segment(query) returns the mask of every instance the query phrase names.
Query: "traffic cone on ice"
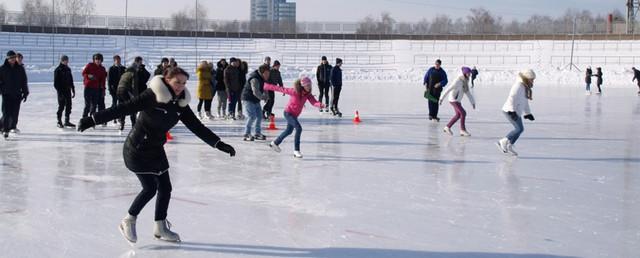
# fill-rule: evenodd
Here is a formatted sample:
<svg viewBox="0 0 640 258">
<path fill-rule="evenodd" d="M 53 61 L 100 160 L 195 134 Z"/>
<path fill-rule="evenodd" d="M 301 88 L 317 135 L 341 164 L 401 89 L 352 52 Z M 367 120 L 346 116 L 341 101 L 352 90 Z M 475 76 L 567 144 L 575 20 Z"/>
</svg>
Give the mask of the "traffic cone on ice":
<svg viewBox="0 0 640 258">
<path fill-rule="evenodd" d="M 353 122 L 354 124 L 358 124 L 362 122 L 359 115 L 359 113 L 356 109 L 354 120 L 353 118 Z"/>
<path fill-rule="evenodd" d="M 169 131 L 167 131 L 166 134 L 166 140 L 168 141 L 173 140 L 173 138 Z"/>
<path fill-rule="evenodd" d="M 269 125 L 267 129 L 270 130 L 278 130 L 275 124 L 275 114 L 274 116 L 273 114 L 269 116 Z"/>
</svg>

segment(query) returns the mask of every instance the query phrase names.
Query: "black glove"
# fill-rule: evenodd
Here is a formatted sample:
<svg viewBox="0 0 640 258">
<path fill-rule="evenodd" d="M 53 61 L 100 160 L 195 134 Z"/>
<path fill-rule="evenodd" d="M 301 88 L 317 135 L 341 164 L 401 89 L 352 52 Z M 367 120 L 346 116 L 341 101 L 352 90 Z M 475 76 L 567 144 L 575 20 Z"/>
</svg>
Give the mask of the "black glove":
<svg viewBox="0 0 640 258">
<path fill-rule="evenodd" d="M 516 112 L 510 111 L 508 112 L 507 113 L 512 120 L 515 121 L 518 119 L 518 116 Z"/>
<path fill-rule="evenodd" d="M 89 128 L 93 127 L 95 126 L 95 122 L 93 118 L 91 117 L 85 117 L 81 119 L 80 120 L 77 125 L 77 130 L 80 132 L 82 132 Z"/>
<path fill-rule="evenodd" d="M 231 146 L 221 141 L 220 141 L 216 144 L 216 148 L 223 152 L 230 154 L 231 157 L 235 156 L 236 153 L 234 148 Z"/>
<path fill-rule="evenodd" d="M 75 90 L 73 90 L 72 93 L 71 97 L 74 98 L 75 98 Z"/>
<path fill-rule="evenodd" d="M 24 102 L 28 101 L 27 100 L 28 93 L 24 93 L 22 96 L 22 101 Z"/>
<path fill-rule="evenodd" d="M 530 120 L 530 121 L 534 121 L 535 119 L 533 115 L 532 114 L 528 114 L 524 116 L 524 118 Z"/>
</svg>

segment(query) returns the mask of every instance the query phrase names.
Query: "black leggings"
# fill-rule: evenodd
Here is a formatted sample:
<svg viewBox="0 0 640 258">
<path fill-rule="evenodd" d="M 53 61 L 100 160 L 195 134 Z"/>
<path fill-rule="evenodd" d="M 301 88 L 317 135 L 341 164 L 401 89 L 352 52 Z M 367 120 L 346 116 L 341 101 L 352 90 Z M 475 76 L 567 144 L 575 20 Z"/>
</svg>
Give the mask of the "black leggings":
<svg viewBox="0 0 640 258">
<path fill-rule="evenodd" d="M 203 101 L 204 103 L 205 112 L 210 112 L 211 110 L 212 100 L 199 99 L 199 102 L 197 106 L 197 112 L 201 112 Z"/>
<path fill-rule="evenodd" d="M 332 108 L 337 110 L 338 108 L 338 104 L 342 86 L 333 86 L 333 94 L 332 98 L 331 105 Z"/>
<path fill-rule="evenodd" d="M 63 112 L 68 122 L 72 107 L 72 98 L 70 94 L 66 94 L 62 92 L 58 92 L 57 94 L 58 106 L 57 115 L 57 119 L 60 120 L 62 116 Z"/>
<path fill-rule="evenodd" d="M 134 200 L 129 209 L 129 214 L 133 216 L 137 216 L 143 208 L 157 193 L 155 215 L 155 220 L 165 220 L 167 216 L 167 212 L 171 195 L 172 188 L 168 171 L 160 175 L 148 174 L 136 174 L 142 185 L 142 190 Z"/>
<path fill-rule="evenodd" d="M 319 98 L 319 102 L 322 103 L 323 97 L 325 98 L 325 106 L 329 106 L 329 91 L 331 87 L 330 85 L 319 85 L 320 94 Z"/>
</svg>

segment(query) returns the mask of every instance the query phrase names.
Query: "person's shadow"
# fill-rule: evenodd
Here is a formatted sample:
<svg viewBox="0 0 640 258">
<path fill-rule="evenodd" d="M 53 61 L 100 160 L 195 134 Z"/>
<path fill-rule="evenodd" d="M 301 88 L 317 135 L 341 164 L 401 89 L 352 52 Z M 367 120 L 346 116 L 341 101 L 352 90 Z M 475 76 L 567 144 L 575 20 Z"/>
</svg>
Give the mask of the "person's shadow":
<svg viewBox="0 0 640 258">
<path fill-rule="evenodd" d="M 522 258 L 568 258 L 573 256 L 562 256 L 543 254 L 525 254 L 503 253 L 473 252 L 436 252 L 413 250 L 391 249 L 359 248 L 330 247 L 322 248 L 299 248 L 268 246 L 242 245 L 216 244 L 192 242 L 181 242 L 180 244 L 170 245 L 146 245 L 138 248 L 139 251 L 152 250 L 178 250 L 188 252 L 202 252 L 235 255 L 245 255 L 275 257 L 298 257 L 321 258 L 356 258 L 360 257 L 373 258 L 452 258 L 456 257 L 479 258 L 505 258 L 509 257 Z"/>
</svg>

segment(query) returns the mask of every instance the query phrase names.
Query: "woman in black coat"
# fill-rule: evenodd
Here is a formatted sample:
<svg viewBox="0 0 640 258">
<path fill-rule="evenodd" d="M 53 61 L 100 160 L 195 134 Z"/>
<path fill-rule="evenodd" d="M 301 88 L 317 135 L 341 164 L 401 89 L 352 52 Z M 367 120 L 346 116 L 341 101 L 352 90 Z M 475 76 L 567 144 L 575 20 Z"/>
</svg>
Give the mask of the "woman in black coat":
<svg viewBox="0 0 640 258">
<path fill-rule="evenodd" d="M 120 224 L 120 231 L 129 242 L 135 243 L 137 239 L 135 227 L 136 217 L 142 209 L 153 197 L 157 193 L 155 216 L 154 236 L 158 239 L 175 242 L 180 241 L 179 235 L 169 230 L 170 225 L 166 220 L 168 206 L 172 189 L 168 171 L 169 165 L 163 146 L 166 142 L 166 133 L 180 121 L 190 130 L 209 145 L 233 156 L 236 152 L 231 146 L 221 141 L 219 137 L 202 124 L 189 107 L 190 95 L 185 86 L 189 76 L 184 70 L 178 67 L 171 67 L 164 71 L 164 76 L 155 76 L 149 83 L 149 88 L 136 97 L 115 107 L 98 112 L 92 116 L 81 119 L 78 125 L 78 130 L 83 131 L 97 124 L 101 124 L 122 116 L 140 112 L 137 122 L 128 135 L 124 144 L 123 154 L 126 167 L 136 174 L 141 183 L 143 188 L 131 205 L 127 215 Z"/>
<path fill-rule="evenodd" d="M 601 94 L 601 86 L 603 83 L 603 75 L 601 67 L 597 67 L 596 70 L 596 74 L 594 75 L 597 79 L 596 78 L 596 82 L 598 89 L 598 94 Z"/>
</svg>

